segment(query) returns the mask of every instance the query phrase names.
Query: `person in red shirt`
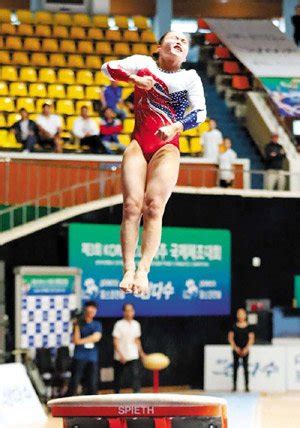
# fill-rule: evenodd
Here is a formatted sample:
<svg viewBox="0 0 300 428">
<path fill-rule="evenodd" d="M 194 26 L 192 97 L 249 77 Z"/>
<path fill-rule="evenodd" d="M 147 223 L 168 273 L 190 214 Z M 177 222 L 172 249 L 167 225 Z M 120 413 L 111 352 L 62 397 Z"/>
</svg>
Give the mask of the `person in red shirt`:
<svg viewBox="0 0 300 428">
<path fill-rule="evenodd" d="M 116 113 L 110 108 L 108 107 L 103 110 L 103 116 L 100 122 L 100 131 L 102 142 L 105 147 L 107 153 L 112 154 L 119 152 L 123 153 L 126 147 L 121 144 L 119 140 L 118 136 L 122 130 L 122 123 L 120 119 L 116 118 Z M 117 149 L 112 149 L 112 144 L 117 145 Z"/>
</svg>

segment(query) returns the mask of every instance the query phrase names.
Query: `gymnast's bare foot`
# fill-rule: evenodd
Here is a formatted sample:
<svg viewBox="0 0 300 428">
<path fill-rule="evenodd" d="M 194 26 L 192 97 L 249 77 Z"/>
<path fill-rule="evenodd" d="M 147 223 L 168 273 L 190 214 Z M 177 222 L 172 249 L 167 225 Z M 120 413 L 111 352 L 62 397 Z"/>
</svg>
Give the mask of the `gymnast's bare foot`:
<svg viewBox="0 0 300 428">
<path fill-rule="evenodd" d="M 149 291 L 149 287 L 148 272 L 144 270 L 140 269 L 141 270 L 138 269 L 135 274 L 134 277 L 132 290 L 134 294 L 139 295 L 146 295 Z"/>
<path fill-rule="evenodd" d="M 126 271 L 125 272 L 123 278 L 119 285 L 122 291 L 123 291 L 126 293 L 132 293 L 133 289 L 133 284 L 135 273 L 135 271 L 133 270 L 128 270 Z"/>
</svg>

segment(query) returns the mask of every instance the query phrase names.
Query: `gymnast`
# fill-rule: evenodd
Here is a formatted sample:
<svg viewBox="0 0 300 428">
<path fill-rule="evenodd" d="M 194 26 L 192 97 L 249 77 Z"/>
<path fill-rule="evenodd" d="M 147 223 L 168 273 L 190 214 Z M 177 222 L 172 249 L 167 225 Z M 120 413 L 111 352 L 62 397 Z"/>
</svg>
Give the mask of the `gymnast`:
<svg viewBox="0 0 300 428">
<path fill-rule="evenodd" d="M 162 220 L 166 204 L 174 189 L 178 178 L 180 160 L 179 143 L 179 134 L 183 131 L 197 126 L 206 119 L 206 108 L 202 82 L 195 70 L 185 70 L 181 67 L 187 56 L 189 45 L 188 37 L 181 33 L 169 31 L 160 38 L 156 52 L 152 56 L 134 55 L 121 60 L 114 60 L 103 64 L 102 71 L 112 80 L 130 82 L 134 84 L 134 96 L 135 126 L 131 141 L 124 153 L 122 165 L 123 216 L 121 228 L 121 240 L 123 263 L 123 278 L 119 285 L 124 292 L 132 292 L 137 295 L 147 294 L 149 286 L 148 276 L 152 261 L 160 245 L 162 229 Z M 135 254 L 138 242 L 141 218 L 143 218 L 141 258 L 136 269 Z"/>
</svg>

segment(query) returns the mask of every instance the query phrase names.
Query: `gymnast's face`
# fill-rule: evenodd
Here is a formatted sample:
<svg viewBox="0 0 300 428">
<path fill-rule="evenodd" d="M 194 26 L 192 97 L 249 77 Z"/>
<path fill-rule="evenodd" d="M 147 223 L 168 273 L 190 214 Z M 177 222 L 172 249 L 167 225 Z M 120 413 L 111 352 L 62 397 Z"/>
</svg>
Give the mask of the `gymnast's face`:
<svg viewBox="0 0 300 428">
<path fill-rule="evenodd" d="M 171 32 L 173 31 L 167 33 L 157 50 L 160 57 L 164 57 L 164 59 L 170 59 L 174 60 L 174 58 L 178 58 L 181 63 L 185 61 L 188 52 L 189 42 L 187 38 L 183 33 L 175 32 Z"/>
</svg>

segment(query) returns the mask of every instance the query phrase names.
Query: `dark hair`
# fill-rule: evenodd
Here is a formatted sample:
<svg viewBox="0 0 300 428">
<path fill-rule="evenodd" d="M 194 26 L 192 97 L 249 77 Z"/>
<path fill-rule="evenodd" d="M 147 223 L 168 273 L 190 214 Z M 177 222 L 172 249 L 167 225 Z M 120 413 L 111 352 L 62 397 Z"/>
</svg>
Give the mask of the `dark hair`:
<svg viewBox="0 0 300 428">
<path fill-rule="evenodd" d="M 50 107 L 50 104 L 48 103 L 43 103 L 42 106 L 42 108 L 45 108 L 46 106 Z"/>
<path fill-rule="evenodd" d="M 27 111 L 23 106 L 20 110 L 19 108 L 19 113 L 24 112 L 28 113 L 27 112 Z"/>
<path fill-rule="evenodd" d="M 88 301 L 84 304 L 84 308 L 91 307 L 95 307 L 93 308 L 98 309 L 98 306 L 96 302 L 91 300 L 92 301 Z"/>
<path fill-rule="evenodd" d="M 158 43 L 156 44 L 160 45 L 162 44 L 165 38 L 171 31 L 168 31 L 166 32 L 162 35 L 158 41 Z M 156 60 L 158 59 L 159 55 L 157 52 L 154 52 L 152 55 L 152 57 Z"/>
<path fill-rule="evenodd" d="M 85 108 L 86 109 L 88 109 L 88 106 L 86 105 L 82 105 L 80 109 L 81 111 Z"/>
<path fill-rule="evenodd" d="M 131 306 L 135 311 L 135 308 L 133 304 L 131 303 L 124 303 L 122 307 L 122 311 L 124 312 L 125 311 L 127 306 Z"/>
</svg>

